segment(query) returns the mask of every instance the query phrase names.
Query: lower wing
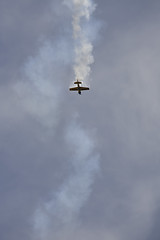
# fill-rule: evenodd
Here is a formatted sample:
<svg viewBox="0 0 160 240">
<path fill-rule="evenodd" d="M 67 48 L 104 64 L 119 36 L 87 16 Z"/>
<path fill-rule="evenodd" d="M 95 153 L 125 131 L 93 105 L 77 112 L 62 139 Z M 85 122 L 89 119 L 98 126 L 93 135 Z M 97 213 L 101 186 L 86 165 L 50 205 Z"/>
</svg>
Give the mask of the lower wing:
<svg viewBox="0 0 160 240">
<path fill-rule="evenodd" d="M 72 88 L 68 89 L 71 91 L 78 91 L 78 87 L 74 87 Z"/>
<path fill-rule="evenodd" d="M 89 88 L 87 87 L 80 87 L 81 92 L 82 91 L 85 90 L 89 90 Z"/>
</svg>

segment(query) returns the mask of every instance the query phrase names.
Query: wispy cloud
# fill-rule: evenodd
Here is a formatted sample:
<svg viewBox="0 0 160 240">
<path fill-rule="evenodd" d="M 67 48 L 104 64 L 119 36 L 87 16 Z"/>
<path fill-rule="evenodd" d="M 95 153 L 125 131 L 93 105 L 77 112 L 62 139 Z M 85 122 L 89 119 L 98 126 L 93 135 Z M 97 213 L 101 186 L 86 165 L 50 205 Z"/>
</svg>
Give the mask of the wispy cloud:
<svg viewBox="0 0 160 240">
<path fill-rule="evenodd" d="M 53 192 L 53 197 L 52 195 L 51 200 L 43 204 L 37 210 L 35 216 L 35 235 L 37 239 L 51 239 L 54 235 L 54 239 L 59 239 L 60 235 L 62 239 L 64 232 L 66 235 L 70 234 L 71 228 L 73 232 L 79 221 L 78 216 L 81 209 L 84 205 L 88 199 L 92 189 L 92 185 L 94 181 L 96 174 L 99 170 L 99 155 L 94 153 L 94 143 L 89 136 L 87 130 L 84 130 L 75 119 L 69 124 L 66 129 L 65 140 L 69 148 L 70 154 L 69 160 L 66 161 L 70 164 L 71 172 L 67 179 L 64 179 L 64 182 L 57 192 Z"/>
</svg>

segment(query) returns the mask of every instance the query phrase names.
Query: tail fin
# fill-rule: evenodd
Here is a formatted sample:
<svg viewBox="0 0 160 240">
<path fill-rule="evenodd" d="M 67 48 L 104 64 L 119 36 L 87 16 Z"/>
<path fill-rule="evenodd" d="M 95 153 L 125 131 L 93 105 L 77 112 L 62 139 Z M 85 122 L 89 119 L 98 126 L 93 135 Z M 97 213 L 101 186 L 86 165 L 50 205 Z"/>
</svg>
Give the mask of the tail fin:
<svg viewBox="0 0 160 240">
<path fill-rule="evenodd" d="M 77 79 L 76 83 L 75 81 L 74 84 L 82 84 L 82 82 Z"/>
</svg>

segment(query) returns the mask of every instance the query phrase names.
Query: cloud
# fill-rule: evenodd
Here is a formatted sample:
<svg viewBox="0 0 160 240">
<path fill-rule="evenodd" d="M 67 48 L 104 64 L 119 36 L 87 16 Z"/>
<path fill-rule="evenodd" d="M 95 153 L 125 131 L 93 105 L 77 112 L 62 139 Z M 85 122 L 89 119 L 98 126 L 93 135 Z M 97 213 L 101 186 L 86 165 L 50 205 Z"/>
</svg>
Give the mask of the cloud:
<svg viewBox="0 0 160 240">
<path fill-rule="evenodd" d="M 102 197 L 97 199 L 97 203 L 92 210 L 97 206 L 104 205 L 104 214 L 102 210 L 94 225 L 103 224 L 114 232 L 119 231 L 117 239 L 146 239 L 153 226 L 157 211 L 159 213 L 159 201 L 160 193 L 157 186 L 159 179 L 158 171 L 159 167 L 159 118 L 160 114 L 159 107 L 159 96 L 158 92 L 159 86 L 159 68 L 157 65 L 159 57 L 159 40 L 160 36 L 158 31 L 159 25 L 154 19 L 152 22 L 146 21 L 141 22 L 128 29 L 114 31 L 106 43 L 103 49 L 97 49 L 96 61 L 101 62 L 94 70 L 93 74 L 96 80 L 95 87 L 98 92 L 99 105 L 96 110 L 96 113 L 91 116 L 97 124 L 101 123 L 98 134 L 100 141 L 103 163 L 102 163 L 104 171 L 102 180 L 98 186 L 102 188 L 97 193 L 105 191 L 105 193 Z M 97 103 L 97 97 L 93 102 L 93 106 Z"/>
<path fill-rule="evenodd" d="M 16 141 L 11 148 L 9 143 L 7 146 L 12 154 L 15 165 L 13 168 L 16 172 L 22 171 L 21 176 L 18 177 L 22 183 L 27 185 L 25 189 L 29 187 L 32 181 L 33 186 L 29 189 L 32 193 L 38 184 L 39 192 L 30 198 L 26 207 L 27 216 L 32 210 L 37 209 L 35 216 L 35 235 L 30 237 L 36 238 L 51 237 L 52 234 L 56 234 L 58 239 L 60 232 L 64 232 L 68 235 L 74 231 L 73 226 L 78 220 L 78 215 L 81 209 L 87 201 L 91 192 L 91 189 L 95 176 L 99 169 L 99 157 L 94 151 L 94 142 L 90 138 L 87 130 L 85 130 L 76 122 L 70 117 L 65 124 L 66 126 L 66 133 L 61 132 L 59 139 L 62 143 L 65 137 L 64 150 L 64 156 L 60 161 L 65 166 L 63 162 L 66 156 L 71 159 L 68 163 L 72 171 L 69 171 L 69 176 L 59 188 L 59 190 L 55 191 L 55 185 L 50 182 L 47 187 L 48 180 L 44 177 L 40 180 L 35 180 L 41 176 L 50 166 L 49 177 L 53 179 L 51 170 L 53 166 L 57 169 L 60 147 L 56 142 L 57 139 L 56 134 L 59 127 L 64 130 L 64 126 L 60 126 L 62 116 L 61 114 L 64 91 L 62 87 L 68 70 L 72 63 L 72 57 L 71 44 L 68 38 L 62 40 L 61 35 L 57 40 L 53 41 L 47 40 L 42 41 L 40 48 L 29 57 L 21 69 L 20 76 L 20 80 L 16 80 L 13 84 L 10 84 L 10 89 L 12 96 L 8 104 L 14 97 L 14 106 L 15 120 L 11 128 L 18 125 L 22 133 L 13 135 Z M 48 189 L 48 193 L 45 195 L 43 191 L 44 196 L 40 207 L 38 208 L 39 197 L 41 198 L 41 190 L 45 185 Z M 53 196 L 50 201 L 46 200 L 53 191 Z M 39 174 L 35 169 L 43 166 Z M 50 164 L 50 158 L 54 158 L 54 164 Z M 8 111 L 12 119 L 13 112 Z M 72 152 L 72 149 L 76 149 L 70 154 L 66 151 Z M 31 198 L 34 203 L 31 207 Z M 24 205 L 20 202 L 20 208 Z M 20 150 L 16 151 L 17 145 Z M 70 230 L 66 229 L 69 225 Z M 32 165 L 32 171 L 29 170 Z M 56 186 L 59 185 L 57 180 Z M 28 231 L 32 232 L 29 228 Z M 67 144 L 69 149 L 67 150 Z M 17 161 L 14 160 L 17 157 Z M 25 175 L 27 178 L 25 181 Z M 10 164 L 9 158 L 8 163 Z"/>
<path fill-rule="evenodd" d="M 160 39 L 159 30 L 159 16 L 157 11 L 159 3 L 153 3 L 151 10 L 149 2 L 133 3 L 125 1 L 116 2 L 100 1 L 94 14 L 103 18 L 104 24 L 101 40 L 94 49 L 95 62 L 92 69 L 92 81 L 91 91 L 81 96 L 67 94 L 69 82 L 72 77 L 73 55 L 70 12 L 58 1 L 48 2 L 50 7 L 53 2 L 55 7 L 48 21 L 47 10 L 43 11 L 43 0 L 38 8 L 34 1 L 17 2 L 17 8 L 12 8 L 9 0 L 5 3 L 13 14 L 12 9 L 18 9 L 18 17 L 9 26 L 6 19 L 4 22 L 4 13 L 0 15 L 2 19 L 1 23 L 2 37 L 6 37 L 5 51 L 1 53 L 1 72 L 0 105 L 0 127 L 1 133 L 0 142 L 1 164 L 0 174 L 1 188 L 1 205 L 0 230 L 2 239 L 34 239 L 42 235 L 57 239 L 107 239 L 111 240 L 140 239 L 159 239 L 159 200 L 160 196 L 159 187 L 159 121 L 160 117 L 159 104 L 159 43 Z M 98 151 L 101 156 L 101 171 L 97 179 L 98 167 Z M 23 17 L 24 2 L 28 7 L 28 12 Z M 37 21 L 33 21 L 35 14 L 37 10 Z M 36 227 L 33 222 L 33 214 L 36 220 Z M 78 112 L 79 118 L 73 117 Z M 33 236 L 33 225 L 36 229 Z M 42 33 L 41 40 L 36 43 Z M 96 135 L 92 133 L 96 127 Z M 32 27 L 24 28 L 25 24 Z M 32 5 L 31 18 L 29 14 Z M 88 36 L 93 36 L 91 31 Z M 108 27 L 106 31 L 106 20 Z"/>
</svg>

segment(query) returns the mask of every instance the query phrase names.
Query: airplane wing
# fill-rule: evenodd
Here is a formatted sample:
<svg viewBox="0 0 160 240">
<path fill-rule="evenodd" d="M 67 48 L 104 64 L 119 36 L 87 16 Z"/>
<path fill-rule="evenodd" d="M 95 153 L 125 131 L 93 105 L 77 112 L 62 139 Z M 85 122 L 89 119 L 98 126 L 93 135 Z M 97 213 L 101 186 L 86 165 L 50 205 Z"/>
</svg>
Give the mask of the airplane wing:
<svg viewBox="0 0 160 240">
<path fill-rule="evenodd" d="M 68 89 L 71 91 L 78 91 L 78 87 L 74 87 L 72 88 Z"/>
<path fill-rule="evenodd" d="M 89 90 L 89 88 L 87 87 L 80 87 L 81 92 L 82 91 L 85 90 Z"/>
</svg>

